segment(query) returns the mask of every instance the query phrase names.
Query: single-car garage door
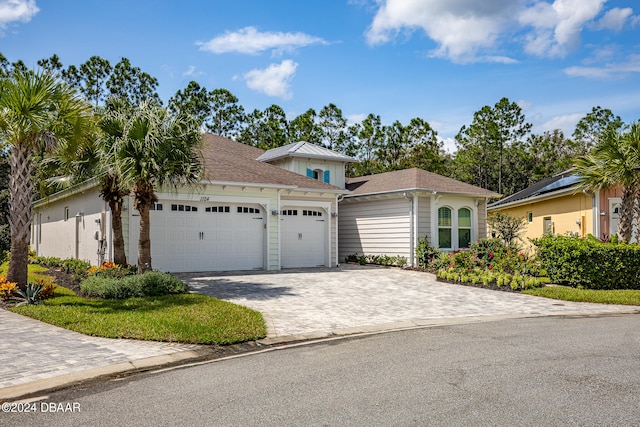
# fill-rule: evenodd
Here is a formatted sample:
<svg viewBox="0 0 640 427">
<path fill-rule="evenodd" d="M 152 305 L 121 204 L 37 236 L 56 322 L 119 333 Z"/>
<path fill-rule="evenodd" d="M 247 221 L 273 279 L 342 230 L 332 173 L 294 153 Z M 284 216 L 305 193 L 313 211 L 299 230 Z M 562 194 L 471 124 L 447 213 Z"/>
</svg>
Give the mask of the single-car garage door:
<svg viewBox="0 0 640 427">
<path fill-rule="evenodd" d="M 150 213 L 151 229 L 151 251 L 153 267 L 158 270 L 176 272 L 242 270 L 263 269 L 265 260 L 264 252 L 265 220 L 264 210 L 260 205 L 250 204 L 209 203 L 163 201 L 156 203 Z M 130 247 L 137 247 L 137 238 L 139 230 L 138 224 L 131 224 L 132 228 L 131 237 L 135 235 L 136 243 Z M 133 222 L 139 221 L 139 216 L 134 216 Z"/>
<path fill-rule="evenodd" d="M 313 267 L 326 265 L 327 218 L 325 212 L 321 208 L 291 207 L 284 207 L 280 218 L 281 222 L 281 240 L 282 248 L 281 263 L 283 268 Z"/>
</svg>

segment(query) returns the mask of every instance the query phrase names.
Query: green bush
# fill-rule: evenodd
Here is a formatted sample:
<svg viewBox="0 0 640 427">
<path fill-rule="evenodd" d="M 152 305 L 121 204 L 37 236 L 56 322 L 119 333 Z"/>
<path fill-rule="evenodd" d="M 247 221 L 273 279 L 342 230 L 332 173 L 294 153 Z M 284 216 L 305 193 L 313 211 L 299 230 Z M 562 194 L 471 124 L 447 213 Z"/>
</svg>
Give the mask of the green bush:
<svg viewBox="0 0 640 427">
<path fill-rule="evenodd" d="M 424 268 L 428 267 L 432 259 L 438 257 L 440 253 L 436 247 L 430 246 L 428 240 L 426 236 L 418 239 L 417 245 L 415 251 L 417 262 L 419 267 Z"/>
<path fill-rule="evenodd" d="M 188 293 L 188 286 L 183 282 L 169 274 L 158 272 L 149 272 L 139 275 L 128 276 L 122 279 L 93 275 L 86 278 L 81 285 L 81 292 L 86 296 L 107 299 L 121 299 L 133 297 L 154 296 L 173 294 Z"/>
<path fill-rule="evenodd" d="M 537 248 L 537 253 L 543 269 L 547 271 L 550 279 L 554 283 L 590 289 L 640 289 L 640 245 L 619 243 L 602 243 L 590 239 L 562 236 L 545 236 L 533 241 Z"/>
</svg>

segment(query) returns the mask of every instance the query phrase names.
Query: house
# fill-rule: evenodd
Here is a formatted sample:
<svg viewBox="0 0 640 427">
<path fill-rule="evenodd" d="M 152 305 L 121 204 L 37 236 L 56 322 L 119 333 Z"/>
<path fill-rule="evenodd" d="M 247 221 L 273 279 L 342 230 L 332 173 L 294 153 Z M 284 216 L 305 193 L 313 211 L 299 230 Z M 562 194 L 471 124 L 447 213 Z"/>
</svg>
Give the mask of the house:
<svg viewBox="0 0 640 427">
<path fill-rule="evenodd" d="M 488 212 L 503 212 L 519 218 L 525 218 L 525 228 L 521 238 L 528 249 L 532 246 L 529 239 L 541 237 L 544 233 L 550 233 L 558 235 L 570 235 L 585 237 L 589 234 L 602 238 L 606 238 L 617 233 L 619 221 L 619 211 L 621 200 L 621 188 L 614 188 L 593 193 L 580 189 L 581 177 L 571 172 L 567 171 L 541 181 L 519 192 L 489 205 Z"/>
<path fill-rule="evenodd" d="M 415 168 L 347 179 L 345 188 L 352 192 L 344 195 L 340 202 L 339 231 L 339 258 L 343 259 L 353 254 L 405 256 L 411 265 L 416 265 L 414 255 L 418 239 L 426 236 L 430 244 L 444 251 L 452 251 L 469 247 L 470 243 L 486 236 L 486 208 L 489 199 L 499 196 L 496 193 L 424 170 Z"/>
<path fill-rule="evenodd" d="M 176 189 L 162 188 L 157 191 L 158 200 L 150 210 L 151 252 L 154 269 L 173 272 L 243 270 L 276 270 L 295 267 L 336 266 L 348 255 L 355 253 L 403 255 L 415 266 L 413 258 L 418 238 L 426 236 L 431 244 L 445 250 L 459 249 L 486 235 L 486 204 L 496 193 L 419 169 L 412 169 L 356 178 L 345 178 L 346 165 L 355 159 L 306 142 L 300 142 L 266 151 L 211 134 L 204 134 L 202 151 L 205 175 L 199 184 Z M 113 241 L 110 210 L 99 194 L 99 177 L 33 203 L 34 215 L 31 245 L 38 255 L 85 259 L 95 265 L 113 258 Z M 132 197 L 127 197 L 123 211 L 123 229 L 127 262 L 136 264 L 139 233 L 139 214 L 132 206 Z"/>
<path fill-rule="evenodd" d="M 197 185 L 177 189 L 163 188 L 157 190 L 158 200 L 150 211 L 151 233 L 151 253 L 154 269 L 174 272 L 236 270 L 277 270 L 281 268 L 323 266 L 329 267 L 338 265 L 337 233 L 338 197 L 349 193 L 344 188 L 345 164 L 356 160 L 307 143 L 299 143 L 266 151 L 211 134 L 204 134 L 202 156 L 204 164 L 204 179 Z M 31 245 L 38 255 L 85 259 L 95 265 L 112 258 L 113 252 L 110 209 L 99 195 L 99 182 L 97 178 L 33 203 L 34 216 Z M 133 264 L 137 263 L 137 247 L 139 232 L 139 216 L 129 196 L 124 203 L 123 228 L 127 261 Z"/>
</svg>

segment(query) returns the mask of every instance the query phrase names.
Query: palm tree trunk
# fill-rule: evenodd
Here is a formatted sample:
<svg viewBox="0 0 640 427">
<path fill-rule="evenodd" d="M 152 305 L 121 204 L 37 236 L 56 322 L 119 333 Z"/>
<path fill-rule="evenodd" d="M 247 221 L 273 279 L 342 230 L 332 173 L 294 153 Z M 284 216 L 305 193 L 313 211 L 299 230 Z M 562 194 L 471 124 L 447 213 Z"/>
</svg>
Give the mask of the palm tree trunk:
<svg viewBox="0 0 640 427">
<path fill-rule="evenodd" d="M 114 263 L 120 265 L 126 265 L 127 263 L 124 244 L 122 221 L 122 211 L 123 201 L 122 199 L 116 200 L 111 199 L 108 203 L 112 214 L 113 249 Z"/>
<path fill-rule="evenodd" d="M 32 202 L 32 185 L 31 181 L 30 152 L 24 144 L 16 144 L 11 146 L 9 158 L 11 168 L 9 189 L 10 201 L 10 210 L 9 219 L 11 238 L 11 252 L 7 275 L 7 281 L 18 283 L 19 288 L 26 289 L 27 281 L 28 251 L 30 240 L 30 231 L 32 216 L 31 206 Z"/>
<path fill-rule="evenodd" d="M 134 185 L 133 191 L 135 199 L 134 204 L 140 215 L 140 230 L 138 246 L 138 273 L 142 273 L 152 270 L 151 248 L 150 235 L 150 210 L 151 204 L 157 200 L 152 185 L 145 182 L 139 182 Z"/>
<path fill-rule="evenodd" d="M 635 188 L 625 187 L 624 186 L 622 195 L 620 219 L 618 232 L 621 240 L 622 240 L 628 243 L 631 239 L 634 210 L 635 194 Z"/>
</svg>

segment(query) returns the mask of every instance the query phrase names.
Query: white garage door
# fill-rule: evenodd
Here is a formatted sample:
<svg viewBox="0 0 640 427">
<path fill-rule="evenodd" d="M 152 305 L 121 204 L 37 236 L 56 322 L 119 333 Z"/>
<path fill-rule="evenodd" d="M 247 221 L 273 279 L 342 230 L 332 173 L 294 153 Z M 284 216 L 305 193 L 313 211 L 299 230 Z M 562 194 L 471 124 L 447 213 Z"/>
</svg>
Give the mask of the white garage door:
<svg viewBox="0 0 640 427">
<path fill-rule="evenodd" d="M 243 270 L 264 269 L 264 251 L 265 219 L 264 210 L 261 206 L 252 204 L 243 204 L 180 202 L 158 202 L 150 213 L 151 227 L 151 251 L 153 267 L 158 270 L 176 272 Z M 139 236 L 139 227 L 137 231 L 130 234 Z M 132 219 L 137 222 L 139 216 Z"/>
<path fill-rule="evenodd" d="M 327 222 L 326 213 L 319 208 L 284 207 L 280 218 L 281 222 L 282 252 L 281 258 L 282 268 L 311 267 L 322 266 L 326 265 Z"/>
</svg>

